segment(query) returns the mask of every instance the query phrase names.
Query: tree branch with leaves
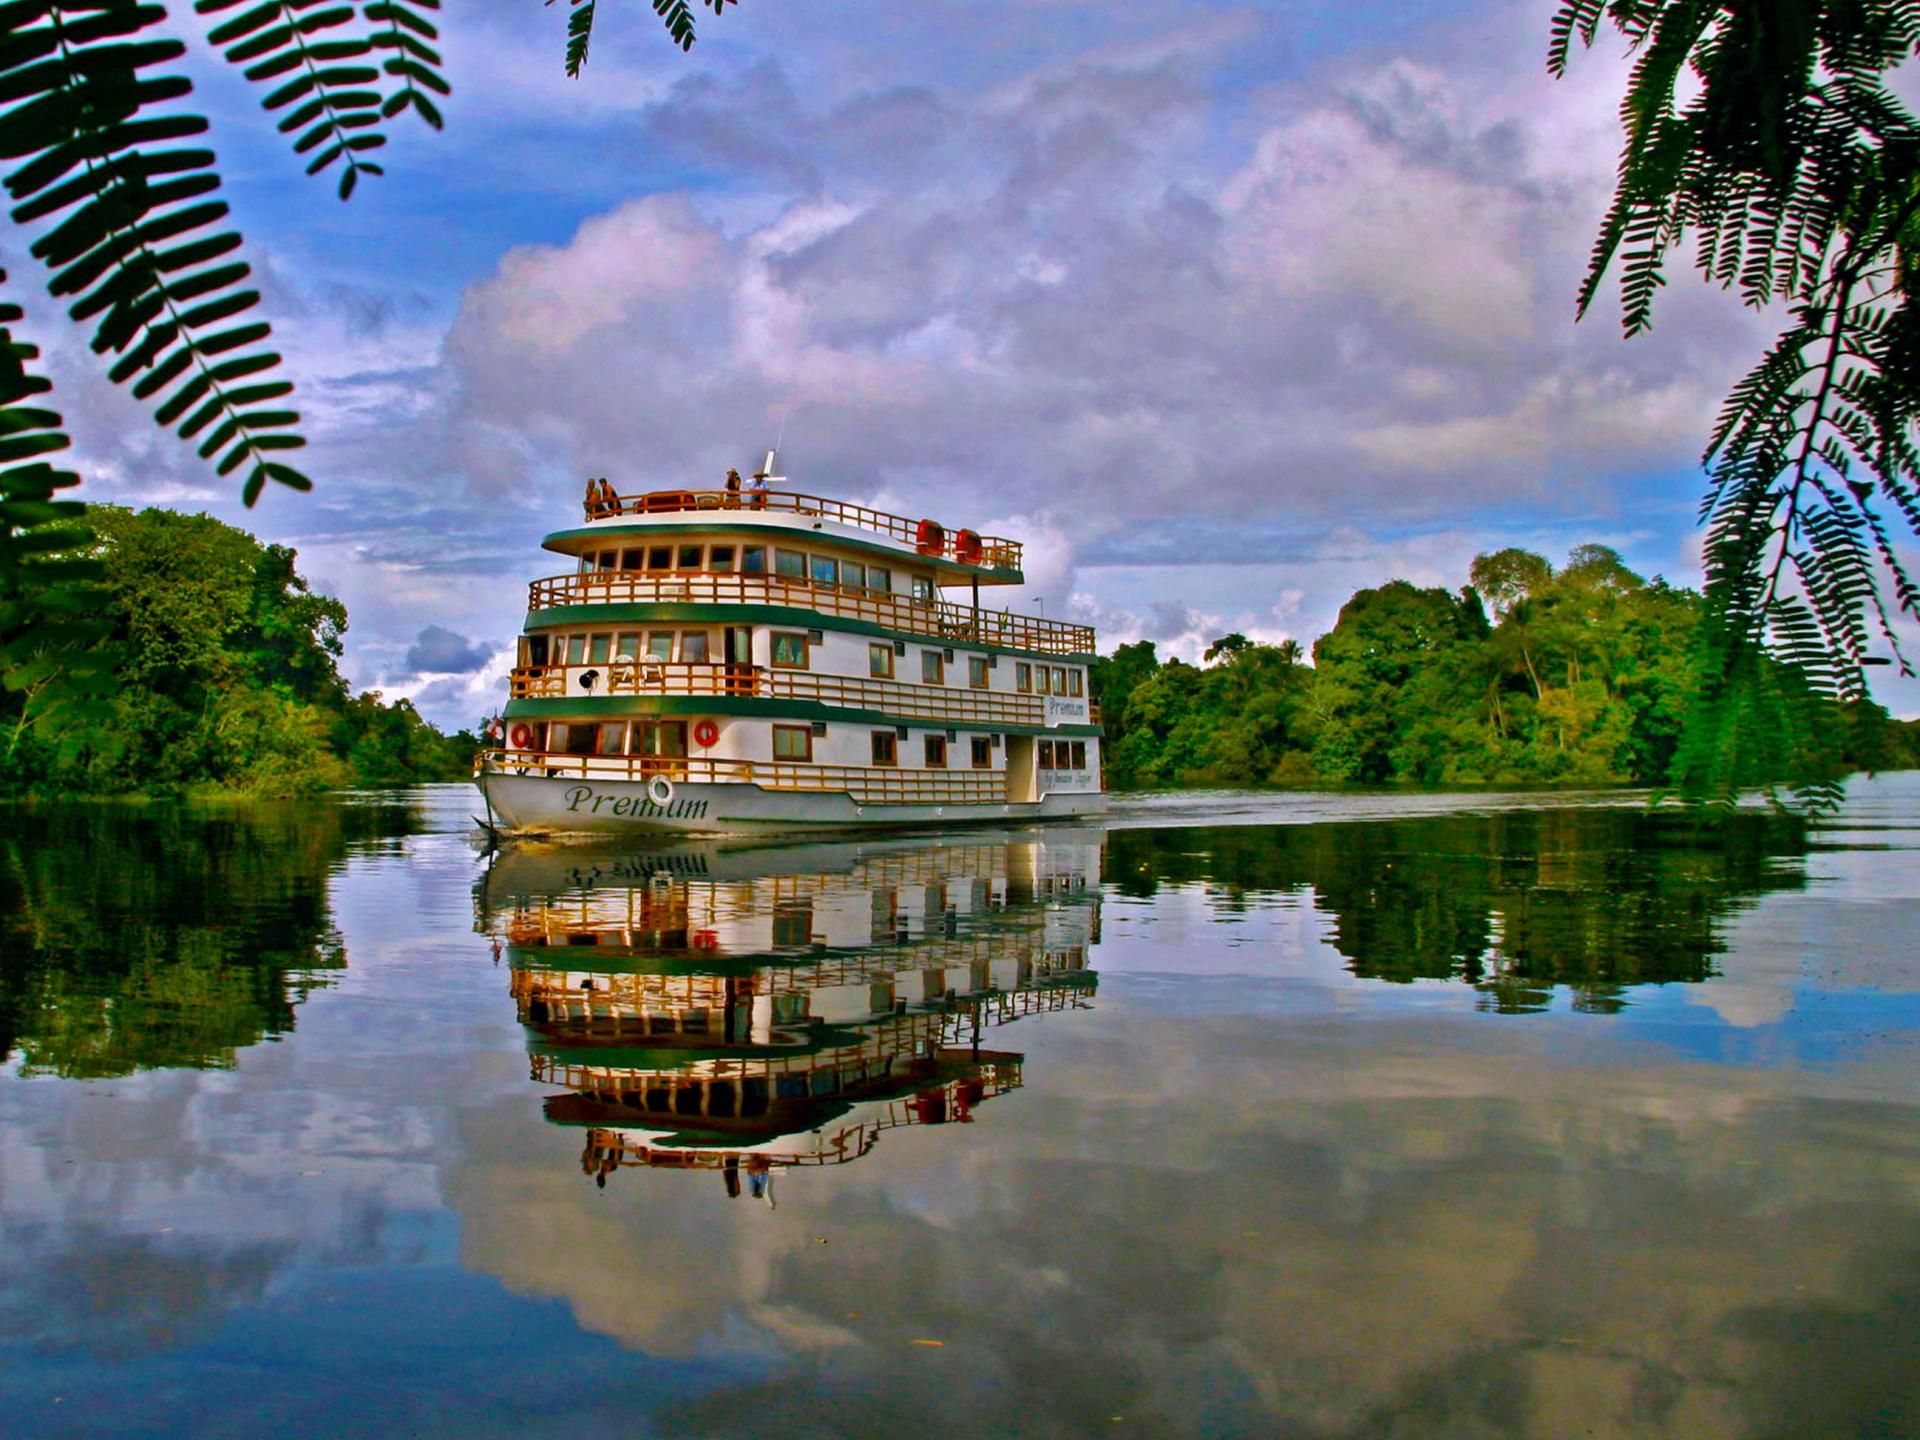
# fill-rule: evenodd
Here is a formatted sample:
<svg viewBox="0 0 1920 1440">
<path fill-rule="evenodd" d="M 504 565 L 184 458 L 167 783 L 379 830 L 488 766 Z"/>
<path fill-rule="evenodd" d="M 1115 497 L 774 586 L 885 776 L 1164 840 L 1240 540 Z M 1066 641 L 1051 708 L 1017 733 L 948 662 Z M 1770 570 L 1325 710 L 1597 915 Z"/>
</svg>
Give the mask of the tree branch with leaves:
<svg viewBox="0 0 1920 1440">
<path fill-rule="evenodd" d="M 1547 68 L 1563 76 L 1576 46 L 1592 47 L 1607 27 L 1624 38 L 1633 59 L 1620 115 L 1625 134 L 1614 199 L 1602 223 L 1576 307 L 1586 315 L 1609 272 L 1618 271 L 1625 335 L 1648 331 L 1671 256 L 1690 243 L 1694 268 L 1756 310 L 1785 309 L 1786 324 L 1764 358 L 1731 392 L 1705 446 L 1706 688 L 1685 748 L 1682 783 L 1699 793 L 1721 792 L 1756 746 L 1809 754 L 1810 700 L 1863 698 L 1863 667 L 1890 663 L 1912 675 L 1900 632 L 1920 614 L 1920 590 L 1898 548 L 1902 537 L 1920 532 L 1920 313 L 1914 305 L 1920 242 L 1920 125 L 1888 85 L 1888 75 L 1920 49 L 1920 3 L 1909 0 L 1777 0 L 1764 4 L 1676 0 L 1565 0 L 1552 19 Z M 1838 799 L 1837 777 L 1803 770 L 1801 793 L 1816 804 Z"/>
</svg>

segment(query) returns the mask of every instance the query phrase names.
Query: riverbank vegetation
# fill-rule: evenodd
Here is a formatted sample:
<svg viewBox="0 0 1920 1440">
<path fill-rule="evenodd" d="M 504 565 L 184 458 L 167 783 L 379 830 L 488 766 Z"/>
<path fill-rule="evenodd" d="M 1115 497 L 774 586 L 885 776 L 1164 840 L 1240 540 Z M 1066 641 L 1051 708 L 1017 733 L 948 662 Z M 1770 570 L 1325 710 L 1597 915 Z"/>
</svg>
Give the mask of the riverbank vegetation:
<svg viewBox="0 0 1920 1440">
<path fill-rule="evenodd" d="M 42 712 L 29 689 L 0 692 L 0 794 L 148 795 L 219 792 L 279 796 L 357 785 L 390 785 L 465 778 L 478 740 L 471 734 L 442 735 L 403 700 L 388 703 L 376 693 L 352 694 L 337 667 L 349 618 L 340 600 L 314 593 L 295 568 L 296 553 L 211 518 L 159 509 L 88 507 L 86 553 L 96 566 L 90 594 L 102 634 L 94 653 L 111 656 L 111 684 L 91 703 Z"/>
<path fill-rule="evenodd" d="M 1771 666 L 1747 747 L 1733 757 L 1689 755 L 1685 740 L 1705 672 L 1702 596 L 1634 573 L 1606 546 L 1578 546 L 1558 570 L 1546 558 L 1513 548 L 1477 557 L 1470 585 L 1458 593 L 1396 581 L 1356 592 L 1308 658 L 1296 641 L 1264 646 L 1235 633 L 1215 641 L 1200 666 L 1159 658 L 1150 640 L 1123 646 L 1093 668 L 1106 736 L 1110 788 L 1368 783 L 1430 786 L 1675 784 L 1708 762 L 1734 785 L 1920 765 L 1920 725 L 1897 722 L 1870 699 L 1842 703 L 1811 695 L 1787 666 Z"/>
</svg>

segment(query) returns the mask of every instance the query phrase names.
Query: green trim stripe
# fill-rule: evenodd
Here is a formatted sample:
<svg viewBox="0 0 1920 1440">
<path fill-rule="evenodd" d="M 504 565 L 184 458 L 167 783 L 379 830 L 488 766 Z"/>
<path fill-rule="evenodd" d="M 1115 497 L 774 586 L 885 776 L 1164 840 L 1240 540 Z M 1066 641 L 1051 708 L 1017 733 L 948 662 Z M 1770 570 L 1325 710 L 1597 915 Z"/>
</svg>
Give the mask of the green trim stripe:
<svg viewBox="0 0 1920 1440">
<path fill-rule="evenodd" d="M 817 701 L 750 696 L 684 696 L 622 695 L 614 696 L 521 698 L 508 701 L 503 718 L 578 718 L 644 715 L 723 715 L 784 720 L 797 720 L 929 730 L 955 729 L 980 734 L 997 733 L 1101 739 L 1103 732 L 1097 724 L 1044 726 L 908 716 L 883 711 L 828 705 Z"/>
</svg>

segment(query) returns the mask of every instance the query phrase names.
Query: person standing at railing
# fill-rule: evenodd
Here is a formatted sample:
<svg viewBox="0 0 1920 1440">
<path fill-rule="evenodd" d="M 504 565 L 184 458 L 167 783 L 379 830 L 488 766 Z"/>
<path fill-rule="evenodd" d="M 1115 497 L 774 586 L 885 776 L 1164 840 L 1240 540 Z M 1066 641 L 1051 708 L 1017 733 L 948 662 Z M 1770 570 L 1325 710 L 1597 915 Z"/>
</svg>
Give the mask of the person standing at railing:
<svg viewBox="0 0 1920 1440">
<path fill-rule="evenodd" d="M 724 508 L 738 508 L 743 479 L 737 469 L 731 468 L 726 472 L 725 485 L 726 498 L 723 502 Z"/>
<path fill-rule="evenodd" d="M 767 505 L 768 485 L 768 475 L 765 470 L 755 472 L 749 483 L 749 492 L 752 498 L 751 503 L 753 509 L 765 509 Z"/>
</svg>

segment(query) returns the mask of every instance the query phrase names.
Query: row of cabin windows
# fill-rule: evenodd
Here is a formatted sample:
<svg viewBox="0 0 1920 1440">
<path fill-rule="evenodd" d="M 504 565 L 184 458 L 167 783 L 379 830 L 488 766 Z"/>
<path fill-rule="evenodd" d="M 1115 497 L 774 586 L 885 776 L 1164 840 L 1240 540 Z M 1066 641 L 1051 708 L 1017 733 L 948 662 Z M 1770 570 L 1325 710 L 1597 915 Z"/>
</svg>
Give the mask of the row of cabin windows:
<svg viewBox="0 0 1920 1440">
<path fill-rule="evenodd" d="M 1037 747 L 1037 767 L 1042 770 L 1085 770 L 1087 766 L 1086 742 L 1082 740 L 1040 740 Z"/>
<path fill-rule="evenodd" d="M 687 758 L 687 722 L 674 720 L 595 721 L 591 722 L 533 722 L 534 737 L 529 748 L 542 753 L 584 756 L 635 756 Z M 779 725 L 771 726 L 773 759 L 810 763 L 814 757 L 812 741 L 817 737 L 811 724 Z M 1039 764 L 1042 769 L 1085 769 L 1085 742 L 1040 741 Z M 871 755 L 874 766 L 899 766 L 901 737 L 896 729 L 871 731 Z M 949 768 L 949 737 L 937 733 L 922 736 L 922 763 L 927 768 Z M 994 736 L 976 735 L 968 740 L 971 768 L 993 769 Z"/>
<path fill-rule="evenodd" d="M 709 630 L 660 630 L 566 635 L 562 636 L 533 635 L 525 638 L 524 663 L 530 666 L 601 664 L 646 660 L 664 662 L 705 663 L 714 658 Z"/>
<path fill-rule="evenodd" d="M 833 556 L 778 547 L 771 547 L 724 544 L 679 543 L 592 552 L 580 556 L 580 574 L 629 573 L 694 573 L 760 575 L 772 574 L 785 580 L 853 591 L 893 592 L 893 574 L 889 568 Z M 909 576 L 909 591 L 915 600 L 932 600 L 934 588 L 930 575 Z"/>
<path fill-rule="evenodd" d="M 717 658 L 709 630 L 701 629 L 604 632 L 560 636 L 534 635 L 525 638 L 524 664 L 537 667 L 549 665 L 597 665 L 644 660 L 703 664 Z M 1015 691 L 1078 697 L 1083 694 L 1083 673 L 1080 669 L 1018 662 L 1015 666 Z M 783 668 L 810 669 L 810 644 L 807 632 L 771 631 L 771 664 Z M 891 643 L 869 643 L 869 676 L 889 680 L 897 678 L 895 649 Z M 920 653 L 920 680 L 927 684 L 946 684 L 946 662 L 943 650 L 923 649 Z M 990 689 L 992 663 L 985 655 L 966 656 L 968 684 L 973 689 Z"/>
<path fill-rule="evenodd" d="M 651 720 L 593 722 L 532 722 L 534 737 L 530 748 L 541 753 L 586 756 L 630 755 L 677 758 L 688 756 L 686 721 Z"/>
<path fill-rule="evenodd" d="M 892 767 L 900 765 L 899 750 L 901 738 L 897 730 L 876 730 L 871 733 L 871 759 L 874 766 Z M 946 735 L 929 734 L 922 737 L 922 759 L 925 768 L 949 768 L 949 742 Z M 972 736 L 969 741 L 972 769 L 993 769 L 993 738 L 986 736 Z"/>
<path fill-rule="evenodd" d="M 1080 697 L 1083 693 L 1083 672 L 1077 668 L 1031 664 L 1019 661 L 1015 667 L 1015 688 L 1017 692 Z"/>
</svg>

